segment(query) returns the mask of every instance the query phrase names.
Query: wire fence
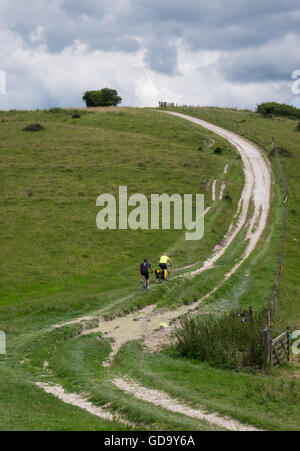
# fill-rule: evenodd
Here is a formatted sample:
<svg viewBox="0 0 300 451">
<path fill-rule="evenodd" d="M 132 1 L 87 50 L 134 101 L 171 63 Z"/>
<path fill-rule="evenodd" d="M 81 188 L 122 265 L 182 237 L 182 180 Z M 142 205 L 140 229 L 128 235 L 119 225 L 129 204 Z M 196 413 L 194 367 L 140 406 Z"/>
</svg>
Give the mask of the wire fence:
<svg viewBox="0 0 300 451">
<path fill-rule="evenodd" d="M 267 136 L 265 132 L 257 129 L 255 124 L 250 125 L 246 120 L 235 121 L 232 117 L 227 119 L 221 110 L 208 109 L 196 107 L 185 105 L 181 105 L 180 107 L 188 113 L 197 113 L 201 112 L 202 117 L 216 124 L 224 126 L 253 141 L 267 149 L 271 148 L 276 156 L 278 167 L 284 190 L 284 198 L 285 210 L 283 228 L 281 248 L 279 263 L 271 301 L 267 311 L 265 327 L 262 330 L 262 345 L 267 354 L 266 362 L 272 365 L 274 353 L 278 362 L 279 362 L 274 346 L 278 346 L 278 342 L 283 347 L 281 337 L 288 337 L 287 344 L 289 348 L 289 328 L 278 337 L 272 338 L 270 330 L 271 323 L 274 318 L 275 312 L 278 304 L 279 290 L 282 276 L 286 239 L 289 208 L 289 191 L 287 181 L 281 163 L 278 148 L 273 137 Z M 289 350 L 284 355 L 289 355 Z M 179 107 L 176 103 L 175 107 Z"/>
<path fill-rule="evenodd" d="M 285 197 L 284 201 L 285 205 L 285 213 L 283 227 L 282 241 L 280 257 L 277 275 L 273 292 L 272 298 L 267 315 L 266 327 L 269 328 L 272 320 L 273 320 L 278 300 L 280 282 L 281 282 L 283 266 L 286 239 L 289 208 L 289 191 L 288 186 L 283 170 L 280 160 L 279 154 L 277 148 L 275 148 L 275 152 L 278 166 L 283 185 L 284 187 Z"/>
<path fill-rule="evenodd" d="M 274 318 L 279 296 L 279 289 L 281 281 L 284 259 L 285 247 L 287 231 L 287 227 L 289 208 L 289 191 L 288 186 L 281 163 L 278 150 L 275 145 L 274 140 L 273 143 L 278 166 L 284 189 L 285 195 L 284 204 L 285 202 L 285 213 L 283 227 L 281 250 L 279 264 L 271 302 L 267 313 L 266 324 L 262 331 L 262 344 L 264 355 L 264 362 L 267 367 L 281 366 L 290 359 L 290 332 L 289 328 L 276 338 L 272 338 L 270 330 L 271 323 Z"/>
<path fill-rule="evenodd" d="M 284 253 L 286 240 L 287 226 L 289 207 L 289 191 L 288 186 L 281 163 L 278 150 L 274 137 L 267 136 L 264 132 L 257 130 L 255 123 L 251 125 L 245 120 L 239 121 L 234 120 L 233 117 L 226 118 L 226 114 L 223 114 L 222 109 L 202 108 L 201 109 L 197 106 L 181 105 L 180 108 L 181 108 L 189 113 L 201 113 L 204 119 L 206 118 L 214 123 L 226 126 L 230 129 L 234 130 L 241 135 L 253 140 L 267 149 L 271 149 L 276 156 L 278 166 L 281 179 L 283 184 L 285 196 L 284 200 L 285 210 L 282 239 L 281 251 L 277 275 L 272 296 L 267 315 L 266 324 L 266 328 L 269 328 L 273 319 L 278 301 L 279 288 L 281 280 L 284 258 Z M 180 107 L 176 103 L 175 107 Z"/>
</svg>

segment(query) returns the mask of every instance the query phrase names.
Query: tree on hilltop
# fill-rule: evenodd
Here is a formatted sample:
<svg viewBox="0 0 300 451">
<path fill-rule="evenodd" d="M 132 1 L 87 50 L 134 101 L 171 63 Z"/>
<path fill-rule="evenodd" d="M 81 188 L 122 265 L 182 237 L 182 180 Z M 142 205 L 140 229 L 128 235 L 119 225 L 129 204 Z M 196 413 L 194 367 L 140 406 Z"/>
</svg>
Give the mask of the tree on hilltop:
<svg viewBox="0 0 300 451">
<path fill-rule="evenodd" d="M 122 102 L 122 98 L 118 94 L 116 90 L 108 88 L 104 88 L 97 91 L 86 91 L 83 97 L 83 101 L 85 101 L 87 107 L 103 107 L 116 106 Z"/>
</svg>

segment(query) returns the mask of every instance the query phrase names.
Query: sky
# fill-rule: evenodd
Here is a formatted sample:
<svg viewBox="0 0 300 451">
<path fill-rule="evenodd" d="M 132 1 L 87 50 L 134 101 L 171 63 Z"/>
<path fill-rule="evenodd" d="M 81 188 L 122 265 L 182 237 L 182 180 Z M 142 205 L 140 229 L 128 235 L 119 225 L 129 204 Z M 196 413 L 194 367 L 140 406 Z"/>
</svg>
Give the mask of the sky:
<svg viewBox="0 0 300 451">
<path fill-rule="evenodd" d="M 158 100 L 193 105 L 209 105 L 225 107 L 253 108 L 262 101 L 277 101 L 300 106 L 300 92 L 292 88 L 292 73 L 300 69 L 300 0 L 83 0 L 0 0 L 0 71 L 6 75 L 6 95 L 0 95 L 0 109 L 28 109 L 83 106 L 82 97 L 85 91 L 109 87 L 117 90 L 123 99 L 122 105 L 133 106 L 157 106 Z"/>
</svg>

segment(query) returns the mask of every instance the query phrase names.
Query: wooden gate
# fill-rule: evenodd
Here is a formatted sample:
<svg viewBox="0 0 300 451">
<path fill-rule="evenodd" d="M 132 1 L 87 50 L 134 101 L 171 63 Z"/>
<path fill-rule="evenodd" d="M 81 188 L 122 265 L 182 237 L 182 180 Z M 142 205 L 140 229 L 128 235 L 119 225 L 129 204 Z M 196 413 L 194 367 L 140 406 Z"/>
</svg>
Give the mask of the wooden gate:
<svg viewBox="0 0 300 451">
<path fill-rule="evenodd" d="M 290 360 L 290 330 L 288 329 L 283 333 L 274 339 L 273 340 L 268 328 L 263 333 L 263 347 L 265 351 L 265 360 L 266 366 L 273 367 L 279 367 L 281 366 Z"/>
<path fill-rule="evenodd" d="M 275 367 L 279 367 L 283 365 L 285 363 L 290 360 L 290 346 L 289 339 L 290 335 L 288 330 L 273 340 L 272 341 L 272 359 L 271 366 Z"/>
</svg>

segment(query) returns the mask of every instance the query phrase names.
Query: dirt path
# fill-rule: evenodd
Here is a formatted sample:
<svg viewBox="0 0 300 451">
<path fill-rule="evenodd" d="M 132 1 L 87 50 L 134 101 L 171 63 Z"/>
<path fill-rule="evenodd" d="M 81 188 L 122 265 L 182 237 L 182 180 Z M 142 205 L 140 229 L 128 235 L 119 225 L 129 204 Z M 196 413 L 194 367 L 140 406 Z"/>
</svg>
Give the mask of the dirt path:
<svg viewBox="0 0 300 451">
<path fill-rule="evenodd" d="M 221 188 L 219 196 L 219 200 L 222 200 L 225 192 L 226 186 L 226 184 L 225 179 L 223 179 L 221 184 Z M 225 177 L 228 171 L 229 167 L 229 166 L 227 163 L 224 169 L 224 177 Z"/>
<path fill-rule="evenodd" d="M 204 121 L 177 113 L 167 113 L 183 118 L 214 132 L 231 142 L 242 157 L 244 167 L 245 183 L 234 222 L 230 227 L 220 245 L 216 246 L 212 256 L 198 269 L 176 277 L 196 277 L 204 271 L 213 267 L 216 262 L 225 252 L 243 228 L 247 227 L 247 245 L 244 253 L 239 260 L 229 271 L 222 282 L 198 301 L 191 306 L 183 306 L 175 311 L 163 310 L 155 310 L 156 305 L 148 306 L 140 311 L 122 318 L 117 318 L 111 321 L 105 321 L 94 315 L 87 316 L 70 322 L 53 326 L 54 328 L 69 324 L 98 319 L 100 324 L 95 328 L 83 331 L 82 335 L 101 333 L 106 337 L 113 339 L 112 352 L 104 366 L 109 366 L 122 344 L 134 340 L 143 339 L 146 346 L 153 350 L 159 349 L 163 344 L 168 342 L 172 331 L 177 323 L 179 317 L 186 313 L 194 311 L 205 300 L 218 290 L 227 279 L 235 272 L 254 250 L 266 226 L 270 208 L 271 188 L 271 171 L 268 162 L 256 146 L 236 134 Z M 243 425 L 237 421 L 229 418 L 222 418 L 215 414 L 207 414 L 201 410 L 196 410 L 180 404 L 164 392 L 148 389 L 122 379 L 117 379 L 113 382 L 117 387 L 131 394 L 137 398 L 178 413 L 194 418 L 207 421 L 229 430 L 255 431 L 253 427 Z M 104 419 L 113 420 L 112 415 L 92 405 L 85 399 L 79 395 L 65 393 L 62 387 L 39 384 L 41 388 L 68 403 L 84 409 Z M 248 216 L 251 200 L 253 204 L 253 211 L 249 220 Z M 227 173 L 228 167 L 226 167 L 223 174 Z"/>
<path fill-rule="evenodd" d="M 213 181 L 212 190 L 212 201 L 216 201 L 216 186 L 218 181 L 216 180 Z"/>
<path fill-rule="evenodd" d="M 143 339 L 146 346 L 155 351 L 169 341 L 172 332 L 178 323 L 178 317 L 197 309 L 202 302 L 206 300 L 220 288 L 224 282 L 231 277 L 254 250 L 266 226 L 270 207 L 271 189 L 271 172 L 269 164 L 258 148 L 252 143 L 234 133 L 198 119 L 177 113 L 168 113 L 188 120 L 202 126 L 227 139 L 233 144 L 243 159 L 245 178 L 245 183 L 239 203 L 235 221 L 229 228 L 221 243 L 215 247 L 213 255 L 203 263 L 202 267 L 174 278 L 186 277 L 190 278 L 196 277 L 204 271 L 211 269 L 217 261 L 226 251 L 230 245 L 244 227 L 247 226 L 247 245 L 244 253 L 239 260 L 230 270 L 221 283 L 191 306 L 183 306 L 175 311 L 163 310 L 155 310 L 155 305 L 149 306 L 142 310 L 133 314 L 110 321 L 99 320 L 99 326 L 83 332 L 83 335 L 101 333 L 108 338 L 113 338 L 112 351 L 108 361 L 103 364 L 108 367 L 123 343 L 134 340 Z M 88 316 L 69 323 L 71 323 L 94 319 L 95 317 Z M 253 212 L 249 221 L 248 215 L 251 201 L 253 202 Z M 228 166 L 224 170 L 224 174 L 227 174 Z M 61 324 L 53 327 L 61 327 Z M 208 208 L 205 213 L 209 212 Z"/>
<path fill-rule="evenodd" d="M 191 273 L 193 277 L 208 269 L 212 268 L 217 260 L 221 257 L 245 225 L 247 220 L 251 199 L 255 208 L 249 223 L 246 240 L 249 240 L 246 250 L 242 258 L 227 276 L 227 278 L 231 276 L 254 250 L 266 226 L 270 208 L 271 190 L 271 171 L 269 163 L 258 148 L 253 144 L 235 133 L 222 128 L 202 120 L 181 114 L 168 112 L 170 114 L 187 120 L 203 127 L 211 131 L 228 140 L 236 149 L 240 155 L 243 161 L 245 178 L 245 182 L 239 205 L 239 216 L 236 225 L 231 225 L 220 246 L 216 246 L 214 254 L 205 262 L 201 268 Z"/>
<path fill-rule="evenodd" d="M 169 341 L 172 332 L 178 323 L 178 318 L 186 313 L 195 311 L 202 302 L 206 300 L 219 289 L 226 280 L 231 277 L 254 250 L 266 226 L 270 207 L 271 187 L 271 171 L 268 163 L 260 151 L 254 144 L 231 132 L 204 121 L 177 113 L 168 113 L 188 120 L 204 127 L 225 138 L 232 143 L 242 157 L 244 166 L 245 182 L 234 223 L 230 227 L 220 244 L 215 247 L 213 254 L 199 269 L 174 277 L 178 278 L 183 277 L 193 278 L 205 271 L 211 269 L 217 261 L 225 252 L 243 228 L 247 226 L 247 245 L 244 253 L 239 260 L 229 271 L 221 283 L 191 306 L 183 306 L 175 311 L 163 310 L 155 310 L 155 305 L 149 306 L 142 310 L 133 314 L 110 321 L 99 320 L 99 326 L 83 332 L 83 335 L 98 333 L 102 333 L 105 337 L 113 339 L 112 352 L 108 360 L 104 365 L 109 366 L 113 358 L 124 343 L 134 340 L 143 339 L 146 346 L 155 351 Z M 253 210 L 250 221 L 248 217 L 251 200 L 253 204 Z M 228 173 L 227 165 L 224 170 L 224 174 Z"/>
<path fill-rule="evenodd" d="M 107 361 L 103 363 L 103 367 L 109 367 L 114 357 L 117 353 L 122 345 L 127 342 L 142 339 L 144 340 L 144 344 L 152 351 L 158 350 L 163 344 L 168 342 L 172 332 L 177 323 L 177 318 L 194 310 L 189 306 L 183 306 L 175 311 L 171 311 L 167 309 L 159 310 L 155 310 L 156 305 L 150 305 L 141 310 L 121 318 L 119 317 L 109 321 L 100 320 L 98 328 L 82 331 L 81 336 L 100 333 L 106 338 L 114 338 L 111 344 L 112 350 Z"/>
<path fill-rule="evenodd" d="M 133 382 L 119 378 L 114 380 L 114 385 L 124 391 L 131 394 L 136 398 L 163 408 L 173 412 L 182 414 L 189 417 L 206 421 L 209 423 L 231 431 L 257 431 L 257 429 L 251 426 L 244 425 L 236 420 L 226 417 L 221 417 L 215 413 L 208 414 L 201 409 L 194 409 L 184 405 L 173 399 L 167 394 L 162 391 L 155 390 L 143 387 Z"/>
<path fill-rule="evenodd" d="M 114 415 L 109 412 L 108 411 L 94 405 L 86 399 L 81 395 L 73 393 L 67 393 L 61 386 L 57 385 L 51 385 L 43 383 L 36 383 L 37 386 L 42 389 L 47 393 L 59 399 L 65 403 L 82 409 L 104 420 L 113 422 L 113 421 L 121 423 L 128 427 L 128 426 L 135 427 L 135 425 L 129 422 L 118 415 Z"/>
<path fill-rule="evenodd" d="M 215 413 L 209 414 L 199 409 L 193 409 L 177 402 L 177 400 L 173 399 L 167 394 L 161 391 L 149 389 L 132 382 L 119 378 L 113 381 L 114 385 L 121 390 L 131 394 L 137 399 L 147 402 L 166 409 L 172 412 L 182 414 L 191 418 L 198 419 L 231 431 L 256 431 L 254 427 L 244 425 L 233 419 L 226 417 L 220 417 Z M 137 425 L 128 421 L 118 414 L 113 414 L 108 411 L 110 404 L 101 408 L 93 404 L 81 394 L 66 392 L 62 386 L 58 385 L 51 385 L 39 382 L 35 384 L 48 394 L 53 396 L 65 403 L 79 408 L 106 421 L 122 423 L 126 427 L 136 428 Z"/>
</svg>

